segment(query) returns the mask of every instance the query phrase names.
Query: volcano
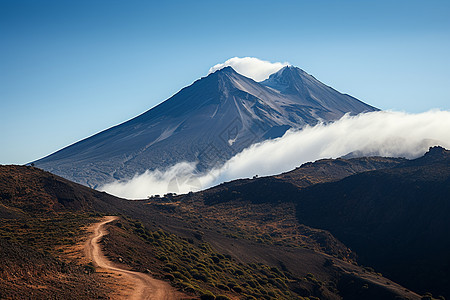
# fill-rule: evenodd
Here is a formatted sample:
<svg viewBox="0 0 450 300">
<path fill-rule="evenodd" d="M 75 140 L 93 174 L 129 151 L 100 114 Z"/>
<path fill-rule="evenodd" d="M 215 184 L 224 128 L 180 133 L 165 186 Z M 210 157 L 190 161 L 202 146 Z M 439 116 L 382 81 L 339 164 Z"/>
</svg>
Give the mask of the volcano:
<svg viewBox="0 0 450 300">
<path fill-rule="evenodd" d="M 71 180 L 94 188 L 116 180 L 128 179 L 147 170 L 163 169 L 181 162 L 196 162 L 199 171 L 203 171 L 222 163 L 254 143 L 281 136 L 290 128 L 301 128 L 306 125 L 310 125 L 337 120 L 347 113 L 356 114 L 379 110 L 349 95 L 343 94 L 324 84 L 297 67 L 288 66 L 271 75 L 266 81 L 257 82 L 238 73 L 232 67 L 226 67 L 196 81 L 165 101 L 137 117 L 80 141 L 34 162 L 36 166 Z"/>
</svg>

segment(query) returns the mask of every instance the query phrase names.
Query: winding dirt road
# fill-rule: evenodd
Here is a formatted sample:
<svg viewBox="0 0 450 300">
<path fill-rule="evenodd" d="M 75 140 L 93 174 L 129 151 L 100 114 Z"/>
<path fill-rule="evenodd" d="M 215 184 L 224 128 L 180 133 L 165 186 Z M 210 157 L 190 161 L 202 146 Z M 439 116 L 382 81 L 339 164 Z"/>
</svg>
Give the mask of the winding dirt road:
<svg viewBox="0 0 450 300">
<path fill-rule="evenodd" d="M 106 216 L 101 222 L 97 223 L 92 227 L 93 231 L 92 235 L 88 239 L 85 244 L 84 250 L 88 259 L 92 260 L 95 266 L 123 277 L 133 284 L 133 290 L 119 298 L 134 299 L 153 299 L 162 300 L 183 299 L 182 294 L 176 290 L 166 282 L 152 278 L 152 277 L 146 274 L 128 270 L 117 267 L 110 261 L 103 254 L 99 243 L 101 239 L 107 232 L 104 226 L 107 224 L 118 219 L 116 216 Z"/>
</svg>

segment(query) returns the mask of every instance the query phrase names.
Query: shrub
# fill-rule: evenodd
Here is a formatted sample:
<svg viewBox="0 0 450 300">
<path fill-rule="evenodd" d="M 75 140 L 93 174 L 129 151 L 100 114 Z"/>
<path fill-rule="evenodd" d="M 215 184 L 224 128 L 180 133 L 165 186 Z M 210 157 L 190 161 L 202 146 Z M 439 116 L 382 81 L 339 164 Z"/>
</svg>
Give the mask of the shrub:
<svg viewBox="0 0 450 300">
<path fill-rule="evenodd" d="M 161 261 L 168 261 L 168 258 L 164 255 L 160 255 L 162 256 L 156 257 Z"/>
<path fill-rule="evenodd" d="M 238 275 L 242 276 L 243 274 L 244 276 L 244 272 L 241 270 L 235 270 L 235 274 Z"/>
<path fill-rule="evenodd" d="M 255 288 L 257 287 L 257 283 L 253 280 L 248 280 L 247 282 L 250 287 Z"/>
<path fill-rule="evenodd" d="M 218 288 L 222 290 L 229 291 L 230 290 L 228 286 L 222 284 L 218 284 L 217 287 Z"/>
<path fill-rule="evenodd" d="M 189 293 L 193 293 L 195 292 L 195 288 L 189 283 L 181 283 L 182 289 L 187 292 Z"/>
<path fill-rule="evenodd" d="M 204 282 L 208 282 L 210 277 L 205 274 L 195 273 L 191 275 L 194 277 L 192 278 L 203 281 Z"/>
<path fill-rule="evenodd" d="M 88 264 L 84 266 L 85 271 L 90 274 L 95 272 L 96 270 L 96 269 L 93 265 L 91 261 L 89 264 L 88 262 Z"/>
<path fill-rule="evenodd" d="M 206 292 L 200 296 L 200 299 L 203 300 L 214 300 L 217 298 L 210 292 L 208 291 Z"/>
<path fill-rule="evenodd" d="M 165 273 L 164 278 L 169 280 L 172 281 L 176 278 L 171 274 L 166 274 Z"/>
<path fill-rule="evenodd" d="M 189 279 L 185 276 L 179 272 L 175 271 L 171 273 L 174 277 L 179 279 L 185 282 L 189 282 Z"/>
<path fill-rule="evenodd" d="M 177 265 L 170 263 L 168 263 L 164 266 L 172 270 L 173 271 L 177 271 L 178 268 Z"/>
</svg>

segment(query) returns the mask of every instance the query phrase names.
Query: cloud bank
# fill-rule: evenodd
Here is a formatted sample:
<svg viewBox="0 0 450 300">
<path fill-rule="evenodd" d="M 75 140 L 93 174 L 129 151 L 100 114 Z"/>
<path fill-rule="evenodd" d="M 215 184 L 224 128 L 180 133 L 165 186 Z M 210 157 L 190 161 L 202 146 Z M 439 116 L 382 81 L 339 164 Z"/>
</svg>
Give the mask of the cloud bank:
<svg viewBox="0 0 450 300">
<path fill-rule="evenodd" d="M 286 62 L 283 63 L 279 62 L 272 63 L 268 61 L 261 60 L 257 58 L 251 57 L 245 57 L 241 58 L 237 57 L 234 57 L 229 59 L 223 63 L 217 64 L 211 68 L 210 67 L 209 73 L 212 73 L 225 67 L 230 66 L 237 72 L 256 81 L 262 81 L 268 78 L 272 74 L 276 72 L 285 66 L 290 65 Z"/>
<path fill-rule="evenodd" d="M 145 198 L 149 195 L 162 194 L 169 192 L 184 193 L 201 190 L 233 179 L 277 174 L 291 170 L 308 161 L 313 161 L 323 158 L 336 158 L 356 151 L 361 155 L 378 155 L 396 157 L 416 158 L 424 154 L 430 146 L 439 145 L 450 149 L 450 111 L 433 111 L 417 114 L 411 114 L 400 112 L 386 112 L 382 111 L 352 116 L 345 116 L 336 122 L 306 127 L 300 130 L 290 130 L 282 137 L 253 145 L 239 153 L 219 168 L 200 174 L 195 171 L 195 163 L 181 162 L 163 171 L 148 171 L 128 181 L 116 182 L 104 186 L 100 189 L 123 198 L 136 199 Z"/>
</svg>

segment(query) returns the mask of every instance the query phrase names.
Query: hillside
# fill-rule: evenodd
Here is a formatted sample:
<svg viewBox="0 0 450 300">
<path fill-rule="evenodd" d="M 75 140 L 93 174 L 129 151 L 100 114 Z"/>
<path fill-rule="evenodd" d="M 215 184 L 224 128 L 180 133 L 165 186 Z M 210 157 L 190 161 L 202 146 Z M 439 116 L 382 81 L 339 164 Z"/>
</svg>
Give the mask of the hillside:
<svg viewBox="0 0 450 300">
<path fill-rule="evenodd" d="M 300 188 L 306 187 L 314 184 L 335 181 L 342 179 L 351 175 L 368 171 L 391 168 L 407 161 L 404 159 L 396 158 L 375 157 L 365 157 L 346 159 L 324 159 L 316 161 L 312 163 L 306 163 L 299 167 L 291 171 L 275 176 L 273 177 L 291 183 Z"/>
<path fill-rule="evenodd" d="M 92 273 L 92 266 L 80 261 L 81 253 L 75 259 L 65 254 L 68 249 L 76 249 L 78 243 L 82 242 L 87 234 L 85 228 L 99 219 L 99 212 L 117 212 L 127 205 L 127 201 L 88 188 L 36 168 L 21 166 L 0 166 L 0 299 L 108 299 L 114 286 L 100 274 Z"/>
<path fill-rule="evenodd" d="M 31 215 L 48 214 L 62 212 L 91 212 L 96 211 L 106 213 L 117 213 L 128 207 L 133 207 L 130 202 L 102 192 L 99 192 L 37 168 L 28 166 L 0 165 L 0 216 L 4 218 L 16 218 Z"/>
<path fill-rule="evenodd" d="M 299 222 L 314 227 L 328 230 L 335 236 L 358 253 L 361 263 L 373 266 L 378 270 L 408 287 L 415 288 L 420 292 L 428 291 L 450 297 L 450 258 L 448 250 L 450 246 L 450 222 L 448 216 L 450 212 L 450 151 L 434 146 L 425 156 L 390 169 L 368 172 L 348 177 L 338 182 L 315 185 L 298 193 L 297 214 Z"/>
<path fill-rule="evenodd" d="M 425 156 L 414 160 L 375 158 L 324 160 L 306 164 L 293 171 L 276 176 L 232 181 L 191 196 L 193 200 L 182 200 L 192 205 L 192 210 L 202 212 L 203 217 L 209 217 L 249 230 L 258 238 L 263 240 L 267 233 L 275 234 L 267 239 L 277 243 L 291 239 L 302 245 L 308 236 L 308 247 L 342 258 L 346 255 L 365 265 L 373 266 L 377 270 L 413 289 L 417 289 L 422 293 L 431 291 L 436 295 L 448 296 L 448 238 L 450 234 L 450 227 L 447 216 L 449 212 L 449 151 L 439 147 L 433 147 Z M 352 249 L 349 253 L 337 245 L 341 242 Z M 327 230 L 332 234 L 328 238 L 318 229 Z M 295 228 L 302 234 L 285 234 Z M 291 213 L 295 211 L 296 221 L 292 221 Z"/>
<path fill-rule="evenodd" d="M 0 281 L 0 290 L 28 293 L 36 293 L 38 286 L 27 286 L 27 280 L 45 283 L 47 279 L 38 273 L 39 267 L 46 259 L 44 255 L 50 255 L 57 262 L 69 264 L 73 270 L 93 270 L 84 262 L 71 258 L 76 252 L 76 246 L 85 234 L 83 228 L 99 219 L 99 213 L 120 213 L 121 219 L 108 228 L 109 233 L 103 240 L 104 250 L 112 262 L 136 271 L 149 272 L 152 276 L 170 281 L 172 285 L 193 296 L 211 293 L 217 295 L 224 294 L 233 299 L 249 297 L 272 299 L 288 299 L 305 297 L 325 299 L 381 299 L 393 299 L 397 296 L 419 299 L 417 295 L 369 269 L 356 265 L 357 254 L 326 231 L 299 224 L 296 219 L 294 204 L 285 202 L 273 203 L 269 202 L 255 203 L 242 199 L 209 205 L 201 201 L 202 193 L 174 196 L 144 201 L 128 201 L 95 191 L 35 168 L 15 166 L 1 166 L 0 178 L 2 186 L 1 203 L 10 215 L 4 215 L 0 227 L 0 239 L 8 239 L 20 248 L 28 249 L 40 256 L 28 264 L 37 271 L 31 274 L 29 279 L 21 276 L 15 279 L 16 284 L 14 290 L 10 290 L 8 281 Z M 114 285 L 99 273 L 84 273 L 78 277 L 81 287 L 90 282 L 99 288 L 90 292 L 98 294 L 114 290 Z M 13 266 L 4 272 L 22 267 L 11 253 L 5 252 L 6 263 Z M 67 292 L 62 284 L 53 290 L 38 290 L 45 295 L 62 295 Z M 274 179 L 294 191 L 298 191 L 297 187 L 286 181 Z M 78 299 L 89 298 L 89 294 L 80 287 Z M 318 174 L 323 172 L 323 163 L 319 162 Z M 261 178 L 260 183 L 271 178 Z M 264 197 L 264 189 L 259 194 Z M 389 158 L 386 163 L 393 164 Z"/>
<path fill-rule="evenodd" d="M 68 263 L 56 258 L 51 254 L 38 251 L 33 248 L 21 243 L 14 242 L 4 237 L 0 237 L 0 299 L 107 299 L 107 295 L 109 291 L 107 286 L 89 274 L 83 266 L 76 265 Z"/>
<path fill-rule="evenodd" d="M 149 203 L 148 212 L 155 210 L 153 220 L 165 230 L 191 240 L 194 244 L 207 242 L 216 250 L 236 258 L 241 262 L 262 263 L 288 271 L 298 278 L 306 278 L 310 272 L 320 281 L 336 287 L 331 294 L 337 293 L 339 298 L 350 299 L 381 299 L 389 299 L 397 296 L 415 298 L 414 294 L 403 289 L 386 289 L 386 282 L 393 287 L 393 283 L 375 273 L 373 278 L 369 280 L 361 278 L 363 274 L 369 275 L 368 269 L 354 265 L 358 253 L 352 251 L 328 232 L 303 225 L 296 220 L 295 196 L 299 191 L 298 186 L 293 185 L 289 180 L 307 177 L 315 182 L 336 181 L 348 175 L 379 168 L 389 168 L 405 162 L 403 159 L 365 158 L 348 160 L 325 160 L 307 164 L 290 173 L 279 176 L 232 181 L 202 192 L 162 198 L 155 198 Z M 303 284 L 302 289 L 308 294 L 327 299 L 331 298 L 329 289 L 326 296 Z M 349 281 L 357 282 L 358 288 L 345 282 L 350 268 L 352 274 L 360 274 Z M 371 285 L 371 291 L 378 291 L 373 295 L 361 293 L 360 286 Z M 341 173 L 339 166 L 346 166 Z M 149 226 L 155 226 L 148 220 Z M 303 180 L 302 186 L 307 186 Z"/>
<path fill-rule="evenodd" d="M 448 278 L 446 268 L 449 227 L 446 217 L 449 208 L 447 199 L 449 183 L 449 151 L 435 146 L 422 158 L 411 160 L 378 157 L 346 159 L 327 159 L 305 164 L 292 171 L 275 176 L 233 181 L 199 192 L 138 201 L 129 201 L 96 191 L 33 167 L 0 166 L 1 216 L 0 239 L 41 255 L 43 260 L 68 261 L 59 250 L 76 244 L 84 234 L 82 228 L 98 219 L 99 214 L 120 214 L 121 218 L 109 227 L 109 234 L 103 240 L 104 249 L 112 261 L 141 272 L 148 270 L 155 277 L 167 280 L 184 292 L 197 296 L 208 292 L 227 295 L 232 298 L 248 295 L 257 298 L 290 299 L 294 297 L 317 297 L 321 299 L 393 299 L 398 296 L 418 300 L 417 295 L 380 275 L 380 271 L 413 290 L 445 295 Z M 81 278 L 81 286 L 91 281 L 106 291 L 111 287 L 95 274 Z M 74 261 L 69 262 L 72 270 L 84 270 L 85 266 Z M 20 293 L 25 277 L 20 277 L 14 290 Z M 32 280 L 45 280 L 34 274 Z M 5 292 L 8 286 L 5 281 L 2 286 Z M 4 253 L 9 257 L 15 253 Z"/>
</svg>

